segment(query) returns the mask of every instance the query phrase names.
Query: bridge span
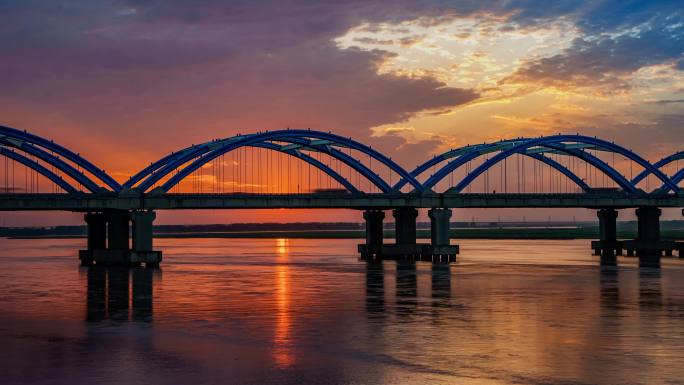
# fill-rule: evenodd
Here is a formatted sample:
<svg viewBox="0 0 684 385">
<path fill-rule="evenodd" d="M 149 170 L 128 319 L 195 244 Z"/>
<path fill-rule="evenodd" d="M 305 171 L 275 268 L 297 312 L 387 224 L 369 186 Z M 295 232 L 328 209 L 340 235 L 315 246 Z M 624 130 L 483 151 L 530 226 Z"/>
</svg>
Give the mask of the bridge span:
<svg viewBox="0 0 684 385">
<path fill-rule="evenodd" d="M 0 194 L 0 211 L 72 211 L 81 212 L 111 210 L 189 210 L 212 209 L 268 209 L 279 208 L 302 209 L 324 209 L 389 210 L 402 207 L 425 208 L 579 208 L 595 209 L 608 208 L 620 209 L 644 207 L 684 207 L 684 195 L 637 195 L 633 196 L 617 192 L 588 194 L 580 193 L 551 194 L 529 193 L 525 194 L 507 193 L 488 194 L 464 193 L 416 193 L 383 193 L 293 194 L 163 194 L 155 196 L 143 195 L 113 196 L 91 194 L 79 196 L 68 194 Z"/>
<path fill-rule="evenodd" d="M 614 265 L 622 252 L 638 256 L 641 266 L 659 266 L 660 256 L 682 248 L 679 242 L 661 240 L 659 229 L 660 207 L 684 207 L 684 195 L 679 186 L 684 178 L 684 168 L 679 167 L 684 151 L 674 152 L 653 163 L 623 146 L 595 137 L 562 134 L 535 138 L 517 138 L 450 149 L 425 161 L 409 171 L 380 151 L 353 139 L 328 132 L 301 129 L 266 131 L 211 140 L 175 151 L 155 161 L 121 183 L 76 152 L 40 136 L 0 125 L 0 154 L 4 160 L 0 182 L 0 211 L 83 211 L 88 230 L 88 248 L 80 253 L 82 264 L 113 263 L 157 265 L 161 260 L 161 252 L 153 250 L 153 225 L 156 210 L 249 209 L 288 208 L 361 210 L 366 224 L 366 243 L 358 247 L 363 258 L 372 259 L 393 257 L 453 261 L 459 249 L 449 240 L 452 208 L 585 208 L 597 210 L 601 238 L 591 244 L 603 265 Z M 635 208 L 638 220 L 638 238 L 633 240 L 617 240 L 616 233 L 617 210 Z M 416 219 L 419 209 L 427 209 L 431 224 L 431 243 L 422 245 L 416 242 Z M 384 213 L 391 210 L 394 218 L 396 239 L 394 244 L 383 244 Z"/>
</svg>

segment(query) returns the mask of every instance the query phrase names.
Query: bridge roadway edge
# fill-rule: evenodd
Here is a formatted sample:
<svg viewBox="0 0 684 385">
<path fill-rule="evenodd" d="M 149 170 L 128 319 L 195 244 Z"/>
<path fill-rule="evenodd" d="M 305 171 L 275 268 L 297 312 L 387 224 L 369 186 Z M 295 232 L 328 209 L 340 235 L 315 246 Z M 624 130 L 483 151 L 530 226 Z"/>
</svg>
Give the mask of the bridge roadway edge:
<svg viewBox="0 0 684 385">
<path fill-rule="evenodd" d="M 644 207 L 684 207 L 684 195 L 630 195 L 622 193 L 612 194 L 438 194 L 393 193 L 391 194 L 290 194 L 284 195 L 234 194 L 175 194 L 126 196 L 87 194 L 76 196 L 65 194 L 0 194 L 0 211 L 72 211 L 81 212 L 111 210 L 169 210 L 294 208 L 301 209 L 383 209 L 387 210 L 402 207 L 425 208 L 585 208 L 589 209 L 606 208 L 614 208 L 618 209 Z"/>
</svg>

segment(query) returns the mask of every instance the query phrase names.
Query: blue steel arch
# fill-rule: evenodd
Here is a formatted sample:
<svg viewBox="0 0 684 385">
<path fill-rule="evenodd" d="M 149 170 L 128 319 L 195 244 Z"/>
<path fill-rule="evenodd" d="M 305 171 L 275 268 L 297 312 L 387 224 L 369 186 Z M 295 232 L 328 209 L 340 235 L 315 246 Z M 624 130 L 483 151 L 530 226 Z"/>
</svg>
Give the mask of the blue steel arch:
<svg viewBox="0 0 684 385">
<path fill-rule="evenodd" d="M 681 169 L 672 176 L 671 178 L 674 183 L 679 184 L 684 178 L 684 169 Z"/>
<path fill-rule="evenodd" d="M 83 173 L 75 169 L 43 149 L 51 151 L 69 160 L 90 173 L 114 191 L 118 192 L 122 186 L 106 173 L 79 155 L 57 144 L 52 141 L 30 133 L 9 127 L 0 125 L 0 136 L 5 144 L 16 148 L 31 154 L 41 159 L 65 173 L 92 192 L 98 192 L 102 190 L 99 185 Z M 50 177 L 45 172 L 39 172 L 45 176 Z"/>
<path fill-rule="evenodd" d="M 515 143 L 524 141 L 530 139 L 522 138 L 504 140 L 493 143 L 487 143 L 475 145 L 470 145 L 455 149 L 450 150 L 434 157 L 415 168 L 411 173 L 416 178 L 432 167 L 446 160 L 469 152 L 474 151 L 478 156 L 488 152 L 492 152 L 498 149 L 502 149 L 507 146 L 511 146 Z M 587 192 L 591 191 L 591 187 L 582 179 L 564 166 L 550 158 L 546 157 L 541 153 L 528 153 L 523 151 L 521 154 L 527 156 L 544 163 L 557 170 L 567 177 L 582 189 Z M 407 182 L 402 179 L 393 186 L 393 190 L 400 190 Z"/>
<path fill-rule="evenodd" d="M 405 170 L 389 158 L 367 146 L 353 140 L 329 133 L 309 130 L 279 130 L 235 137 L 225 140 L 210 142 L 185 149 L 173 155 L 168 156 L 146 168 L 149 176 L 141 182 L 138 188 L 144 191 L 176 169 L 193 159 L 194 161 L 164 183 L 160 188 L 164 191 L 168 191 L 176 184 L 203 165 L 221 155 L 240 147 L 249 146 L 268 141 L 277 141 L 297 143 L 307 147 L 314 147 L 332 155 L 355 168 L 366 178 L 374 182 L 383 192 L 388 192 L 392 189 L 382 178 L 343 152 L 332 148 L 332 145 L 339 145 L 359 151 L 387 166 L 401 177 L 406 178 L 417 191 L 423 191 L 422 185 Z M 316 141 L 328 142 L 323 144 L 315 144 Z M 135 178 L 139 180 L 143 178 L 136 174 Z"/>
<path fill-rule="evenodd" d="M 0 147 L 0 154 L 6 157 L 14 160 L 38 172 L 59 186 L 67 192 L 71 194 L 76 194 L 80 192 L 64 180 L 45 167 L 34 161 L 18 153 L 3 147 Z"/>
<path fill-rule="evenodd" d="M 663 158 L 653 164 L 654 167 L 660 169 L 669 164 L 678 160 L 684 159 L 684 151 L 679 151 Z M 648 170 L 644 170 L 632 179 L 631 183 L 636 185 L 644 179 L 651 174 Z M 682 170 L 678 170 L 671 178 L 674 182 L 678 184 L 681 179 L 677 181 L 674 180 L 675 176 L 679 175 Z M 662 186 L 661 189 L 665 187 L 665 185 Z"/>
<path fill-rule="evenodd" d="M 307 162 L 330 176 L 352 193 L 356 193 L 360 191 L 349 181 L 334 170 L 313 157 L 295 150 L 283 150 L 280 146 L 267 142 L 263 142 L 253 146 L 268 149 L 285 153 Z"/>
<path fill-rule="evenodd" d="M 308 140 L 292 139 L 279 139 L 278 142 L 289 143 L 300 145 L 303 149 L 311 149 L 325 153 L 341 161 L 363 175 L 372 175 L 370 181 L 383 191 L 389 190 L 390 186 L 359 161 L 339 150 L 327 145 L 315 144 Z M 177 161 L 181 162 L 186 159 L 198 156 L 197 146 L 202 146 L 204 152 L 200 151 L 198 153 L 205 153 L 209 151 L 212 146 L 216 147 L 211 141 L 202 145 L 194 146 L 192 146 L 168 155 L 146 167 L 123 184 L 123 189 L 129 189 L 134 188 L 135 184 L 146 177 L 156 173 L 161 168 L 168 165 L 170 162 Z M 353 193 L 360 192 L 351 182 L 323 163 L 297 150 L 293 149 L 287 150 L 282 147 L 269 142 L 259 142 L 248 146 L 266 148 L 293 156 L 310 164 L 319 169 L 337 181 L 344 187 Z M 145 191 L 158 180 L 149 178 L 136 187 L 140 190 Z"/>
<path fill-rule="evenodd" d="M 563 174 L 584 191 L 589 192 L 593 189 L 581 178 L 570 170 L 561 164 L 552 159 L 547 157 L 542 154 L 532 154 L 524 153 L 526 155 L 544 163 L 552 167 Z"/>
<path fill-rule="evenodd" d="M 591 145 L 604 150 L 620 154 L 630 159 L 656 175 L 669 189 L 678 192 L 678 187 L 672 180 L 646 160 L 629 150 L 610 142 L 595 138 L 578 135 L 559 135 L 526 140 L 503 151 L 486 161 L 468 174 L 453 188 L 457 193 L 461 191 L 476 178 L 492 166 L 516 153 L 527 150 L 532 147 L 541 146 L 552 148 L 581 158 L 593 166 L 601 170 L 627 191 L 631 193 L 638 193 L 637 188 L 623 176 L 613 168 L 599 159 L 584 151 L 565 147 L 564 142 L 578 143 Z M 471 152 L 449 163 L 432 176 L 424 185 L 426 189 L 435 184 L 453 170 L 462 164 L 477 157 L 475 153 Z"/>
<path fill-rule="evenodd" d="M 507 140 L 495 143 L 486 143 L 474 145 L 469 145 L 455 149 L 450 150 L 434 157 L 416 167 L 411 173 L 416 178 L 432 167 L 446 160 L 456 156 L 460 156 L 462 153 L 472 151 L 479 150 L 485 147 L 489 148 L 489 147 L 514 141 L 515 140 Z M 401 179 L 393 187 L 393 189 L 398 190 L 402 188 L 408 181 Z"/>
<path fill-rule="evenodd" d="M 92 192 L 97 192 L 101 190 L 100 186 L 88 178 L 82 173 L 67 163 L 34 145 L 24 142 L 16 142 L 5 139 L 0 139 L 0 144 L 16 148 L 36 157 L 54 166 L 58 169 L 64 172 L 72 178 L 82 184 L 87 189 Z"/>
<path fill-rule="evenodd" d="M 320 152 L 326 153 L 332 157 L 341 161 L 358 172 L 359 174 L 363 175 L 372 183 L 384 192 L 390 191 L 391 186 L 370 169 L 363 164 L 363 163 L 340 150 L 328 145 L 318 145 L 307 139 L 306 140 L 298 139 L 288 139 L 284 141 L 302 146 L 304 148 L 310 148 Z"/>
</svg>

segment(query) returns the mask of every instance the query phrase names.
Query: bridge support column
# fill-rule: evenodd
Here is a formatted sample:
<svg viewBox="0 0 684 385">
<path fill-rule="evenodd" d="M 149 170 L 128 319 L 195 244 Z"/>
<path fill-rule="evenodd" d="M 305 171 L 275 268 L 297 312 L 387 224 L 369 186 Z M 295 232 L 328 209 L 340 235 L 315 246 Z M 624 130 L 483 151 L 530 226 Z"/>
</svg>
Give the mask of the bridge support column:
<svg viewBox="0 0 684 385">
<path fill-rule="evenodd" d="M 134 211 L 131 213 L 132 227 L 132 232 L 133 250 L 140 251 L 151 251 L 153 243 L 153 222 L 156 217 L 155 211 Z"/>
<path fill-rule="evenodd" d="M 103 213 L 85 213 L 84 218 L 87 225 L 87 251 L 98 250 L 102 250 L 106 249 L 107 237 L 107 229 L 106 218 Z M 92 259 L 88 258 L 81 258 L 81 264 L 84 266 L 88 266 L 92 264 Z"/>
<path fill-rule="evenodd" d="M 428 210 L 428 215 L 431 221 L 431 242 L 433 246 L 438 246 L 449 245 L 450 241 L 449 233 L 450 219 L 452 215 L 452 211 L 448 209 L 435 209 L 437 208 Z"/>
<path fill-rule="evenodd" d="M 153 251 L 153 222 L 156 217 L 156 213 L 151 210 L 146 211 L 134 211 L 131 213 L 132 227 L 132 239 L 133 247 L 130 256 L 130 261 L 134 263 L 145 263 L 147 267 L 158 267 L 161 260 L 161 251 Z"/>
<path fill-rule="evenodd" d="M 87 248 L 91 250 L 100 249 L 106 249 L 106 219 L 103 213 L 88 213 L 84 215 L 87 226 Z"/>
<path fill-rule="evenodd" d="M 79 251 L 79 258 L 83 266 L 89 266 L 93 264 L 127 264 L 127 255 L 129 251 L 129 213 L 125 210 L 109 210 L 98 213 L 89 213 L 85 215 L 85 219 L 88 226 L 88 249 Z"/>
<path fill-rule="evenodd" d="M 365 221 L 366 243 L 363 245 L 359 245 L 359 251 L 361 254 L 362 259 L 367 259 L 372 260 L 381 257 L 382 252 L 384 232 L 383 225 L 383 220 L 386 214 L 381 210 L 366 210 L 363 215 Z"/>
<path fill-rule="evenodd" d="M 107 213 L 106 212 L 108 225 L 107 233 L 108 237 L 108 250 L 129 250 L 129 223 L 130 219 L 128 211 L 122 210 L 115 210 Z"/>
<path fill-rule="evenodd" d="M 617 233 L 616 220 L 618 216 L 618 212 L 613 209 L 601 209 L 596 213 L 599 220 L 599 241 L 594 246 L 596 254 L 600 255 L 600 264 L 606 266 L 613 266 L 617 265 L 617 255 L 621 254 L 622 250 L 622 247 L 617 240 Z"/>
<path fill-rule="evenodd" d="M 161 259 L 161 252 L 152 250 L 153 240 L 152 225 L 156 215 L 153 211 L 108 210 L 100 213 L 89 213 L 84 216 L 88 226 L 88 249 L 79 251 L 79 257 L 82 265 L 87 266 L 94 264 L 101 265 L 139 265 L 144 262 L 147 267 L 157 267 Z M 131 220 L 133 231 L 133 248 L 130 247 L 130 227 Z"/>
<path fill-rule="evenodd" d="M 456 254 L 458 253 L 458 245 L 450 245 L 450 219 L 452 215 L 452 211 L 449 209 L 445 209 L 433 208 L 428 211 L 428 215 L 431 221 L 431 242 L 429 254 L 434 258 L 444 259 L 444 261 L 455 261 Z"/>
<path fill-rule="evenodd" d="M 393 210 L 393 215 L 395 219 L 395 239 L 397 245 L 416 245 L 416 219 L 419 212 L 414 208 L 399 208 Z"/>
<path fill-rule="evenodd" d="M 662 252 L 660 242 L 660 235 L 659 218 L 661 214 L 661 209 L 654 207 L 641 207 L 636 210 L 636 214 L 638 219 L 638 235 L 635 244 L 636 253 L 639 259 L 639 263 L 640 267 L 660 267 L 660 259 Z"/>
</svg>

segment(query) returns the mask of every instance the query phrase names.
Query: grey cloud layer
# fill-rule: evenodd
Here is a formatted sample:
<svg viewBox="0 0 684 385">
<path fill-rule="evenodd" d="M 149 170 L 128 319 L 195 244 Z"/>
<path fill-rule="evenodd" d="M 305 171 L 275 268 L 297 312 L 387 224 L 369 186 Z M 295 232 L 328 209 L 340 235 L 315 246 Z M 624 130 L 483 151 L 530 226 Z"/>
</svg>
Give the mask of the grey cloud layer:
<svg viewBox="0 0 684 385">
<path fill-rule="evenodd" d="M 646 65 L 669 60 L 682 60 L 682 34 L 677 1 L 618 2 L 540 1 L 345 1 L 335 2 L 287 1 L 270 2 L 205 0 L 191 1 L 77 1 L 65 2 L 25 0 L 0 2 L 0 11 L 6 20 L 0 27 L 0 81 L 5 95 L 0 97 L 0 114 L 30 129 L 54 116 L 68 117 L 73 126 L 64 127 L 65 133 L 80 137 L 87 126 L 89 135 L 98 135 L 127 145 L 144 146 L 164 134 L 168 141 L 166 151 L 209 136 L 234 134 L 238 127 L 243 130 L 303 126 L 334 130 L 370 140 L 368 127 L 401 121 L 422 110 L 448 108 L 469 102 L 479 97 L 473 90 L 450 88 L 432 78 L 413 79 L 376 73 L 377 67 L 389 53 L 337 49 L 332 40 L 362 22 L 397 21 L 427 16 L 440 17 L 485 13 L 508 17 L 512 23 L 534 25 L 559 17 L 575 21 L 585 35 L 561 55 L 526 63 L 512 79 L 545 83 L 620 85 L 620 77 Z M 642 25 L 640 33 L 616 37 L 609 34 Z M 25 110 L 37 110 L 39 117 L 18 115 Z M 427 141 L 416 148 L 427 151 L 426 145 L 437 145 L 436 141 Z"/>
</svg>

